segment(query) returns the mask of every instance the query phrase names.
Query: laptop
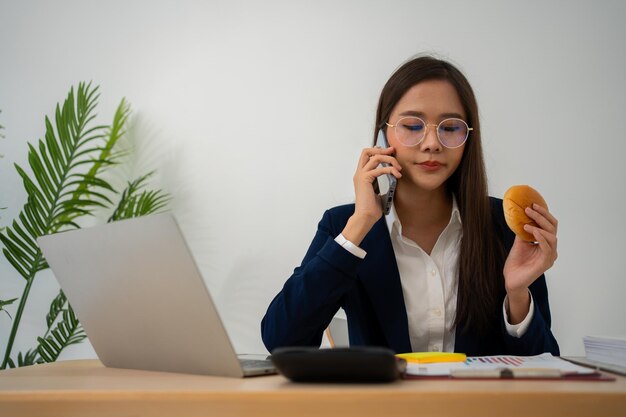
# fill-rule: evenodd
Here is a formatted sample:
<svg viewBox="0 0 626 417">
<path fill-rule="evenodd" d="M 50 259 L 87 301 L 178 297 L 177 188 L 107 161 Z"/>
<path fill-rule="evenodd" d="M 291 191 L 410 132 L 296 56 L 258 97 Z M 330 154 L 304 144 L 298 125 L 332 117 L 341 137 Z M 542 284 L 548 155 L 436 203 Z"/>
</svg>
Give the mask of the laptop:
<svg viewBox="0 0 626 417">
<path fill-rule="evenodd" d="M 271 362 L 264 354 L 242 359 L 236 353 L 221 320 L 214 303 L 173 215 L 164 213 L 105 224 L 90 228 L 74 230 L 40 237 L 37 241 L 50 267 L 73 308 L 100 360 L 106 367 L 237 377 L 277 373 Z"/>
</svg>

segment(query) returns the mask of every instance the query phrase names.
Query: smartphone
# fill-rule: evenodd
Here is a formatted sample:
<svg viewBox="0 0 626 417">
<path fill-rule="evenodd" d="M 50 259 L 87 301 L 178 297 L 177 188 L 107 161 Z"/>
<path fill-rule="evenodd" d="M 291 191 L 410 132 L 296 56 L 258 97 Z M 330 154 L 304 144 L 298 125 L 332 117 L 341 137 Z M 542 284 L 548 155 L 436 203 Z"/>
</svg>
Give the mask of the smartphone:
<svg viewBox="0 0 626 417">
<path fill-rule="evenodd" d="M 376 179 L 376 182 L 374 187 L 376 191 L 380 196 L 382 206 L 383 214 L 387 215 L 391 208 L 397 184 L 397 178 L 391 174 L 384 174 Z M 378 133 L 376 145 L 381 148 L 388 148 L 389 145 L 384 132 L 382 128 Z M 380 166 L 386 167 L 390 166 L 390 164 L 382 162 Z"/>
</svg>

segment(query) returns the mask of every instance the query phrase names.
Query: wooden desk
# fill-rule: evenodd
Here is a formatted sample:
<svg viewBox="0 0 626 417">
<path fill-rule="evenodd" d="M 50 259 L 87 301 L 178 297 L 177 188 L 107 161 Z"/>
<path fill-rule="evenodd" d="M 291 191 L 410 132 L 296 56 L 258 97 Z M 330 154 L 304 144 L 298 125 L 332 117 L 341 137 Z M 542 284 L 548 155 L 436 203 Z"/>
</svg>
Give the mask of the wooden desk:
<svg viewBox="0 0 626 417">
<path fill-rule="evenodd" d="M 0 416 L 173 416 L 306 416 L 325 417 L 329 415 L 348 416 L 508 416 L 626 416 L 626 377 L 618 377 L 614 382 L 565 381 L 484 381 L 410 380 L 387 384 L 364 385 L 352 384 L 294 384 L 280 376 L 271 376 L 240 379 L 112 369 L 106 368 L 97 360 L 71 361 L 0 371 Z"/>
</svg>

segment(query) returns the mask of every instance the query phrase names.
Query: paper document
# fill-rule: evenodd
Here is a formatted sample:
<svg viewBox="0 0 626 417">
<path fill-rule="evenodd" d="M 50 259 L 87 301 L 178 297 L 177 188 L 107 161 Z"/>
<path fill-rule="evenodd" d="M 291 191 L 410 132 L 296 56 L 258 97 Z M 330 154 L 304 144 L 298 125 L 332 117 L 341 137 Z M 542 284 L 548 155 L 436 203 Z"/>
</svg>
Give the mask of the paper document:
<svg viewBox="0 0 626 417">
<path fill-rule="evenodd" d="M 587 359 L 605 364 L 616 365 L 622 367 L 626 367 L 626 337 L 613 337 L 591 336 L 586 336 L 583 339 Z"/>
<path fill-rule="evenodd" d="M 575 374 L 583 375 L 596 373 L 593 369 L 586 368 L 566 361 L 549 353 L 545 353 L 537 356 L 510 356 L 506 355 L 492 356 L 469 357 L 463 362 L 433 363 L 427 364 L 407 363 L 407 374 L 415 376 L 441 376 L 464 377 L 493 377 L 498 378 L 503 376 L 532 378 L 537 377 L 557 377 Z"/>
</svg>

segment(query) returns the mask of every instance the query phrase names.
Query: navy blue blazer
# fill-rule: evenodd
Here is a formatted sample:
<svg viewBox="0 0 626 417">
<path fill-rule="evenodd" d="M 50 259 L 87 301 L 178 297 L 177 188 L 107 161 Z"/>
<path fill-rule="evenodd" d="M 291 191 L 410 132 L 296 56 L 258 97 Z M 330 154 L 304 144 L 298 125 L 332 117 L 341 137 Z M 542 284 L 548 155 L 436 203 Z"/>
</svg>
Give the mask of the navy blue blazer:
<svg viewBox="0 0 626 417">
<path fill-rule="evenodd" d="M 364 260 L 356 257 L 336 243 L 334 239 L 343 229 L 348 219 L 354 213 L 354 204 L 332 208 L 325 212 L 314 238 L 300 266 L 296 268 L 279 293 L 272 301 L 261 323 L 262 337 L 264 344 L 269 351 L 282 346 L 319 346 L 325 329 L 340 307 L 345 310 L 348 323 L 349 339 L 352 346 L 367 345 L 388 347 L 398 353 L 411 351 L 408 329 L 408 323 L 399 274 L 391 241 L 384 216 L 375 224 L 360 245 L 368 253 Z M 530 287 L 534 302 L 534 313 L 532 321 L 526 333 L 520 338 L 510 336 L 506 330 L 502 313 L 494 317 L 493 331 L 481 336 L 462 331 L 457 327 L 455 338 L 455 350 L 472 356 L 504 354 L 517 355 L 532 355 L 548 352 L 559 356 L 559 348 L 550 328 L 551 320 L 545 276 L 541 275 Z M 490 198 L 494 227 L 508 254 L 515 236 L 505 224 L 501 199 Z M 499 298 L 502 305 L 505 294 L 503 289 Z"/>
</svg>

